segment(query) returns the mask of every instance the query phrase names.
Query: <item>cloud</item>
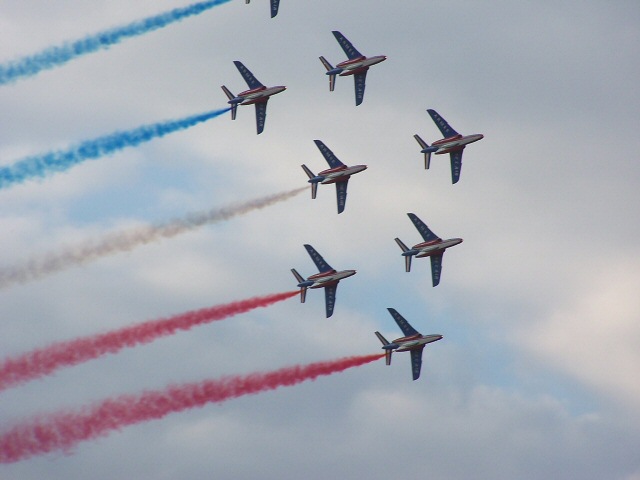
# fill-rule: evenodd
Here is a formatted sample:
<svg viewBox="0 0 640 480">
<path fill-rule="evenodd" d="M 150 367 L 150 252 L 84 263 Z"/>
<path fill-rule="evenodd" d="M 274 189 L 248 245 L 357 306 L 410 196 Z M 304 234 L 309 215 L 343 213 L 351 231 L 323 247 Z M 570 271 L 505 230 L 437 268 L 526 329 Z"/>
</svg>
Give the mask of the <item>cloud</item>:
<svg viewBox="0 0 640 480">
<path fill-rule="evenodd" d="M 576 378 L 594 390 L 625 406 L 637 422 L 639 413 L 637 406 L 640 401 L 640 386 L 636 378 L 637 368 L 640 364 L 640 355 L 637 346 L 640 336 L 638 321 L 640 317 L 640 301 L 636 287 L 640 281 L 640 261 L 637 256 L 621 258 L 613 253 L 604 261 L 595 262 L 590 271 L 598 274 L 584 277 L 580 284 L 574 284 L 573 294 L 542 319 L 532 322 L 528 328 L 519 328 L 518 340 L 527 346 L 529 350 L 548 366 L 559 369 Z"/>
</svg>

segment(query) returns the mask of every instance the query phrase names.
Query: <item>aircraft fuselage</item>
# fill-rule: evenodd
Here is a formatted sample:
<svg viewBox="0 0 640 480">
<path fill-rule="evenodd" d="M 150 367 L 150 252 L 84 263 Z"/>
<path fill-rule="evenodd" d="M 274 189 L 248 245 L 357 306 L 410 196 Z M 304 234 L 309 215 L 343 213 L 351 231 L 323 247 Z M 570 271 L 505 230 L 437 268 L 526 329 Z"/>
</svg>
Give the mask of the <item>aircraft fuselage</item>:
<svg viewBox="0 0 640 480">
<path fill-rule="evenodd" d="M 450 153 L 464 149 L 466 145 L 481 140 L 483 137 L 482 133 L 464 136 L 460 135 L 439 140 L 432 143 L 431 147 L 436 147 L 439 149 L 434 152 L 436 155 Z"/>
<path fill-rule="evenodd" d="M 371 66 L 380 63 L 388 58 L 383 55 L 378 55 L 380 56 L 366 57 L 364 56 L 353 59 L 348 60 L 338 63 L 336 66 L 337 69 L 342 69 L 342 72 L 338 75 L 345 76 L 352 75 L 363 72 Z"/>
<path fill-rule="evenodd" d="M 442 339 L 444 336 L 438 334 L 426 335 L 419 334 L 408 337 L 403 337 L 393 340 L 392 344 L 399 345 L 394 351 L 400 352 L 407 351 L 422 347 L 423 345 L 437 341 Z"/>
<path fill-rule="evenodd" d="M 236 98 L 229 101 L 228 103 L 237 103 L 241 105 L 249 105 L 267 101 L 268 97 L 280 93 L 287 88 L 284 86 L 265 87 L 263 86 L 258 88 L 245 91 L 238 94 Z"/>
<path fill-rule="evenodd" d="M 333 270 L 326 272 L 322 272 L 308 277 L 306 281 L 311 281 L 314 283 L 307 287 L 313 289 L 318 288 L 323 288 L 329 286 L 336 285 L 341 279 L 347 278 L 356 274 L 356 270 L 346 270 L 340 271 Z"/>
<path fill-rule="evenodd" d="M 319 183 L 324 184 L 330 184 L 342 181 L 346 181 L 352 175 L 358 173 L 367 169 L 367 165 L 355 165 L 351 166 L 342 166 L 331 169 L 324 170 L 318 173 L 318 177 L 323 177 L 325 178 Z"/>
<path fill-rule="evenodd" d="M 456 245 L 462 243 L 463 239 L 459 238 L 453 238 L 451 239 L 443 240 L 439 241 L 425 242 L 420 243 L 413 246 L 413 250 L 417 250 L 419 252 L 415 255 L 418 258 L 430 256 L 442 253 L 442 252 L 448 248 Z"/>
</svg>

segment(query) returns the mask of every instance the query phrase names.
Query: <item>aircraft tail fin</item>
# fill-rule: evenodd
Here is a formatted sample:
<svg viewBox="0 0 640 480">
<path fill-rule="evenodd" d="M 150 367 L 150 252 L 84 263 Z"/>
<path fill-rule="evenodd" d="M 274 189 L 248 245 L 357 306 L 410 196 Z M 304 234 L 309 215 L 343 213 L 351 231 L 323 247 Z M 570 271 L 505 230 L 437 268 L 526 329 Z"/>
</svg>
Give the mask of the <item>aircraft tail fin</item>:
<svg viewBox="0 0 640 480">
<path fill-rule="evenodd" d="M 391 363 L 391 359 L 393 351 L 392 349 L 385 349 L 386 365 L 390 365 Z M 383 335 L 376 331 L 375 333 L 378 338 L 384 346 L 386 346 L 390 344 Z"/>
<path fill-rule="evenodd" d="M 294 269 L 291 269 L 291 271 L 298 282 L 299 284 L 304 282 L 305 281 L 303 277 Z M 305 287 L 307 286 L 301 287 L 300 293 L 301 303 L 305 303 L 306 297 L 307 287 Z"/>
<path fill-rule="evenodd" d="M 221 87 L 224 92 L 228 98 L 230 100 L 234 100 L 235 96 L 227 87 L 223 85 Z M 237 112 L 237 103 L 232 103 L 231 110 L 231 114 L 232 120 L 235 120 Z"/>
<path fill-rule="evenodd" d="M 328 73 L 329 77 L 329 85 L 330 91 L 334 91 L 336 74 L 334 73 Z M 333 66 L 322 56 L 319 57 L 319 58 L 325 68 L 326 68 L 327 72 L 332 72 L 330 71 L 334 70 Z"/>
<path fill-rule="evenodd" d="M 314 179 L 315 175 L 306 165 L 302 164 L 301 166 L 307 175 L 310 180 Z M 317 181 L 313 181 L 315 182 L 310 182 L 312 187 L 311 191 L 312 195 L 312 199 L 316 199 L 317 189 L 317 185 L 318 185 Z"/>
<path fill-rule="evenodd" d="M 405 268 L 406 272 L 410 272 L 412 255 L 408 254 L 410 255 L 404 255 L 405 259 Z M 394 238 L 396 242 L 403 252 L 404 253 L 408 252 L 409 250 L 407 246 L 398 238 Z"/>
<path fill-rule="evenodd" d="M 430 147 L 429 146 L 419 135 L 415 134 L 414 137 L 419 144 L 423 150 L 424 150 Z M 431 152 L 424 152 L 425 169 L 429 169 L 430 163 Z"/>
</svg>

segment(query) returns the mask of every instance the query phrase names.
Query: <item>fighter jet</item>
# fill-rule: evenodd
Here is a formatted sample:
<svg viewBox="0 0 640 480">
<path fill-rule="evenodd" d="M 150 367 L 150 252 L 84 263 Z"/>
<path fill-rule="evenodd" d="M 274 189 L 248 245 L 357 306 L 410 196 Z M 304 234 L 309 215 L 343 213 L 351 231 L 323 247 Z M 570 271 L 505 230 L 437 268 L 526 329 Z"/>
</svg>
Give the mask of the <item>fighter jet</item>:
<svg viewBox="0 0 640 480">
<path fill-rule="evenodd" d="M 435 155 L 450 153 L 452 180 L 453 184 L 457 183 L 460 177 L 463 151 L 466 146 L 483 138 L 483 134 L 476 134 L 463 136 L 456 131 L 433 109 L 428 109 L 427 111 L 441 132 L 444 138 L 436 141 L 430 146 L 417 134 L 414 137 L 421 147 L 421 153 L 424 153 L 425 169 L 429 169 L 431 152 L 437 154 Z"/>
<path fill-rule="evenodd" d="M 297 280 L 300 291 L 301 304 L 305 302 L 307 289 L 325 288 L 325 297 L 326 317 L 328 318 L 332 316 L 335 304 L 337 285 L 342 279 L 352 276 L 356 274 L 356 270 L 349 270 L 337 271 L 331 267 L 315 249 L 311 245 L 305 244 L 304 246 L 320 273 L 309 276 L 306 280 L 294 269 L 290 269 Z"/>
<path fill-rule="evenodd" d="M 374 332 L 383 345 L 381 348 L 385 350 L 386 364 L 390 365 L 393 351 L 400 352 L 409 351 L 411 356 L 412 372 L 414 382 L 419 378 L 421 370 L 423 349 L 426 344 L 441 340 L 444 336 L 437 334 L 427 335 L 423 335 L 418 332 L 409 324 L 407 320 L 403 317 L 393 308 L 388 308 L 389 313 L 391 314 L 405 336 L 394 340 L 390 344 L 378 331 Z"/>
<path fill-rule="evenodd" d="M 322 141 L 318 140 L 313 140 L 331 168 L 321 171 L 316 175 L 304 164 L 301 166 L 309 178 L 308 182 L 311 183 L 312 188 L 311 193 L 314 200 L 316 197 L 318 183 L 325 184 L 335 183 L 336 187 L 338 214 L 342 213 L 345 208 L 348 181 L 352 175 L 367 169 L 367 165 L 360 165 L 348 166 L 342 163 Z"/>
<path fill-rule="evenodd" d="M 322 56 L 318 57 L 327 70 L 326 75 L 329 75 L 329 85 L 330 91 L 334 90 L 336 75 L 343 76 L 353 75 L 354 77 L 356 106 L 362 104 L 365 88 L 365 83 L 367 71 L 369 67 L 384 61 L 387 57 L 383 55 L 368 57 L 363 55 L 338 31 L 332 32 L 347 56 L 348 60 L 338 63 L 335 68 Z"/>
<path fill-rule="evenodd" d="M 270 1 L 271 5 L 271 18 L 275 17 L 277 15 L 279 6 L 280 0 L 272 0 Z M 250 0 L 245 0 L 247 5 L 248 4 L 250 3 Z"/>
<path fill-rule="evenodd" d="M 285 86 L 266 87 L 260 82 L 255 77 L 240 61 L 234 61 L 234 63 L 248 85 L 249 89 L 240 93 L 236 96 L 224 85 L 221 87 L 229 99 L 228 103 L 231 105 L 231 118 L 235 121 L 238 105 L 255 105 L 257 130 L 258 135 L 263 132 L 266 116 L 267 103 L 270 96 L 277 94 L 285 90 Z"/>
<path fill-rule="evenodd" d="M 414 213 L 407 213 L 407 214 L 425 241 L 417 244 L 410 249 L 397 237 L 395 240 L 402 250 L 402 254 L 405 258 L 405 264 L 406 272 L 409 272 L 411 267 L 411 260 L 412 256 L 416 256 L 417 258 L 430 257 L 431 261 L 432 278 L 433 286 L 437 286 L 440 281 L 443 254 L 446 249 L 463 242 L 462 238 L 455 238 L 443 240 L 432 232 Z"/>
</svg>

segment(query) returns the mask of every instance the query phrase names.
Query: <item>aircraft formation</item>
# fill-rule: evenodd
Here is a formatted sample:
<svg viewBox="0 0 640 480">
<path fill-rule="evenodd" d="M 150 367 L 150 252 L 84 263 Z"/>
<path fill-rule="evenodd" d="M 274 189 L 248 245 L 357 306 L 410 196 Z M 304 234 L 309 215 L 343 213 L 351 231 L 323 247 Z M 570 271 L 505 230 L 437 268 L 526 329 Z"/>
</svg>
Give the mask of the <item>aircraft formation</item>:
<svg viewBox="0 0 640 480">
<path fill-rule="evenodd" d="M 436 155 L 450 154 L 452 185 L 460 181 L 463 151 L 469 144 L 482 140 L 483 134 L 461 135 L 434 109 L 426 109 L 429 115 L 442 135 L 442 139 L 434 141 L 430 145 L 417 134 L 413 135 L 421 148 L 420 153 L 424 154 L 424 169 L 429 169 L 432 152 Z M 323 56 L 319 57 L 329 79 L 329 90 L 334 91 L 336 76 L 354 76 L 355 106 L 361 105 L 364 99 L 366 76 L 370 67 L 386 60 L 386 55 L 365 56 L 338 30 L 331 32 L 348 58 L 334 66 Z M 441 281 L 443 255 L 446 250 L 463 242 L 462 238 L 441 239 L 415 213 L 406 213 L 424 240 L 409 248 L 396 236 L 395 241 L 402 250 L 401 255 L 405 261 L 405 271 L 410 273 L 412 258 L 430 257 L 432 285 L 436 287 Z M 316 199 L 318 184 L 336 184 L 337 214 L 343 213 L 346 207 L 347 187 L 350 177 L 367 169 L 367 165 L 346 166 L 321 140 L 313 140 L 331 168 L 315 174 L 305 164 L 301 165 L 311 185 L 311 198 Z M 379 331 L 375 332 L 385 353 L 386 364 L 390 365 L 393 352 L 410 351 L 412 376 L 414 381 L 420 377 L 424 346 L 443 338 L 440 334 L 422 335 L 410 325 L 408 321 L 393 308 L 387 309 L 405 336 L 389 342 Z M 332 316 L 335 308 L 337 287 L 341 280 L 355 275 L 355 270 L 338 271 L 331 267 L 310 244 L 304 246 L 319 272 L 304 279 L 295 269 L 291 270 L 298 283 L 301 302 L 305 302 L 307 289 L 323 288 L 325 293 L 325 311 L 327 319 Z M 251 90 L 233 96 L 226 87 L 222 86 L 232 106 L 232 119 L 235 118 L 236 105 L 256 104 L 257 134 L 263 133 L 266 114 L 266 105 L 269 97 L 284 90 L 283 86 L 266 88 L 240 62 L 236 61 L 236 65 Z M 277 14 L 279 1 L 271 0 L 271 18 Z"/>
<path fill-rule="evenodd" d="M 175 123 L 180 129 L 230 111 L 232 121 L 236 119 L 238 106 L 254 105 L 257 135 L 262 134 L 265 128 L 268 102 L 271 97 L 285 91 L 287 87 L 283 85 L 267 86 L 261 82 L 243 62 L 235 59 L 234 64 L 248 88 L 235 95 L 226 85 L 220 86 L 227 98 L 228 108 L 197 117 L 185 119 Z M 367 56 L 362 54 L 342 32 L 335 30 L 331 32 L 347 58 L 334 66 L 323 56 L 318 57 L 329 78 L 329 90 L 334 91 L 336 77 L 352 76 L 354 80 L 355 107 L 363 104 L 367 74 L 370 67 L 382 63 L 388 58 L 384 55 Z M 347 165 L 321 140 L 315 138 L 314 143 L 330 167 L 315 173 L 305 164 L 301 165 L 311 187 L 311 198 L 316 199 L 318 186 L 334 184 L 336 191 L 337 213 L 342 214 L 346 210 L 347 189 L 349 181 L 352 176 L 367 170 L 368 166 L 363 164 Z M 323 289 L 325 300 L 325 316 L 330 319 L 334 314 L 339 282 L 356 274 L 356 269 L 335 270 L 312 245 L 303 244 L 318 272 L 305 278 L 294 268 L 290 269 L 296 280 L 301 302 L 305 302 L 308 289 Z M 443 137 L 429 144 L 417 134 L 413 136 L 419 144 L 424 155 L 425 170 L 429 168 L 432 153 L 437 155 L 449 153 L 453 184 L 459 183 L 463 151 L 466 146 L 483 138 L 483 134 L 461 135 L 435 110 L 427 109 L 428 113 Z M 441 281 L 443 254 L 448 249 L 463 242 L 461 238 L 441 239 L 415 213 L 406 213 L 424 241 L 414 244 L 410 249 L 396 236 L 395 241 L 401 249 L 401 255 L 404 259 L 406 273 L 411 271 L 412 258 L 430 257 L 432 285 L 436 287 Z M 414 381 L 420 377 L 423 347 L 427 344 L 442 339 L 442 335 L 421 335 L 393 308 L 387 309 L 405 336 L 389 342 L 380 332 L 375 332 L 382 345 L 388 365 L 393 352 L 409 351 L 411 355 L 412 374 Z M 270 0 L 272 18 L 278 14 L 280 0 Z M 47 64 L 63 64 L 65 57 L 60 59 L 45 58 Z M 188 13 L 188 8 L 176 14 L 175 21 Z M 98 144 L 103 140 L 99 138 L 93 142 Z M 82 150 L 93 151 L 98 149 L 83 148 Z M 163 127 L 158 130 L 164 132 L 168 129 Z M 98 39 L 108 38 L 99 34 Z M 12 81 L 8 75 L 6 82 Z M 148 127 L 142 127 L 146 133 Z M 141 135 L 130 135 L 137 138 Z"/>
<path fill-rule="evenodd" d="M 299 295 L 301 303 L 305 303 L 308 289 L 324 289 L 325 318 L 334 316 L 339 282 L 357 274 L 355 269 L 336 270 L 311 244 L 305 243 L 304 247 L 318 272 L 304 277 L 295 268 L 291 269 L 298 289 L 265 297 L 250 299 L 146 323 L 144 328 L 122 329 L 83 343 L 71 342 L 53 346 L 44 353 L 40 350 L 19 357 L 22 363 L 9 360 L 1 368 L 12 368 L 19 364 L 20 372 L 13 379 L 15 384 L 50 373 L 54 369 L 85 361 L 126 346 L 147 342 L 173 331 L 176 324 L 185 329 L 205 321 L 210 322 Z M 238 59 L 234 64 L 248 88 L 236 95 L 225 85 L 221 86 L 230 107 L 168 123 L 171 127 L 161 124 L 144 126 L 130 132 L 122 132 L 93 140 L 63 155 L 69 164 L 107 154 L 117 148 L 136 145 L 145 139 L 161 136 L 171 131 L 185 128 L 230 111 L 232 121 L 237 118 L 238 106 L 254 105 L 257 135 L 264 133 L 269 98 L 288 89 L 285 85 L 266 86 Z M 413 381 L 420 379 L 424 346 L 443 339 L 442 334 L 422 334 L 394 308 L 388 307 L 388 311 L 404 335 L 389 342 L 379 330 L 374 332 L 382 346 L 383 354 L 344 358 L 332 363 L 335 372 L 384 357 L 389 366 L 394 352 L 409 352 Z M 329 91 L 334 92 L 336 77 L 353 76 L 356 107 L 363 103 L 368 69 L 388 59 L 385 55 L 366 56 L 362 54 L 342 32 L 335 30 L 331 32 L 347 58 L 334 66 L 323 56 L 318 57 L 329 78 Z M 429 144 L 418 135 L 413 135 L 424 155 L 424 168 L 429 170 L 431 155 L 450 154 L 452 185 L 460 181 L 463 151 L 469 144 L 482 140 L 483 134 L 461 135 L 435 109 L 426 110 L 443 137 Z M 318 185 L 336 185 L 337 214 L 345 213 L 348 183 L 351 177 L 368 169 L 364 164 L 346 165 L 322 140 L 314 139 L 315 144 L 329 167 L 315 174 L 305 163 L 301 165 L 310 185 L 312 199 L 316 199 Z M 463 242 L 462 238 L 443 239 L 436 234 L 414 213 L 408 212 L 408 216 L 423 240 L 409 248 L 398 236 L 394 239 L 401 250 L 407 274 L 411 271 L 412 258 L 430 257 L 432 286 L 437 287 L 441 281 L 443 256 L 446 250 Z M 144 235 L 129 235 L 143 243 L 169 232 L 174 233 L 218 220 L 218 211 L 209 211 L 195 219 L 144 230 Z M 6 283 L 21 282 L 49 273 L 67 264 L 61 261 L 48 263 L 39 269 L 15 270 L 6 275 Z M 238 213 L 261 207 L 289 197 L 307 188 L 300 188 L 238 206 Z M 65 63 L 69 56 L 65 53 L 58 58 L 48 58 L 49 53 L 24 60 L 29 65 L 42 56 L 41 65 L 34 71 Z M 95 37 L 103 49 L 131 31 L 130 25 L 111 32 L 111 36 L 100 34 Z M 135 23 L 138 35 L 167 24 L 166 17 L 161 15 L 144 22 Z M 28 75 L 18 68 L 5 68 L 0 65 L 0 84 Z M 103 254 L 124 248 L 119 236 L 113 243 L 101 243 L 95 251 Z M 171 21 L 177 21 L 194 13 L 188 7 L 173 11 Z M 95 50 L 77 47 L 94 43 L 83 41 L 71 44 L 81 55 Z M 279 0 L 270 0 L 271 18 L 277 17 Z M 119 425 L 135 423 L 146 417 L 146 413 L 138 419 L 125 418 Z M 0 434 L 0 464 L 10 458 L 5 456 Z M 63 253 L 60 258 L 71 258 L 79 264 L 85 259 Z M 266 380 L 258 387 L 263 390 L 276 388 Z M 205 5 L 210 8 L 229 0 L 215 0 Z M 227 208 L 220 218 L 238 214 Z M 309 379 L 319 375 L 311 364 Z M 95 252 L 85 248 L 86 258 L 96 256 Z M 184 410 L 183 404 L 176 404 L 171 411 Z M 14 384 L 0 381 L 0 390 Z M 14 458 L 31 454 L 27 445 L 24 452 Z M 292 380 L 284 379 L 282 385 L 292 384 Z M 164 328 L 165 322 L 172 324 L 172 329 Z M 33 157 L 37 163 L 44 164 L 39 157 Z M 58 355 L 62 345 L 66 355 Z M 4 278 L 0 270 L 0 288 Z M 296 382 L 303 381 L 296 372 Z M 124 250 L 135 245 L 127 243 Z M 105 424 L 105 429 L 115 427 Z M 78 345 L 86 347 L 82 352 Z"/>
<path fill-rule="evenodd" d="M 482 140 L 483 134 L 461 135 L 434 109 L 426 109 L 428 113 L 443 137 L 430 145 L 417 134 L 413 136 L 419 144 L 424 155 L 424 167 L 429 170 L 431 154 L 439 155 L 448 153 L 450 157 L 452 185 L 460 181 L 463 151 L 469 144 Z M 386 55 L 364 56 L 339 30 L 332 33 L 348 59 L 333 66 L 323 55 L 319 57 L 329 79 L 329 90 L 334 91 L 336 76 L 354 76 L 355 106 L 363 104 L 367 72 L 370 67 L 386 60 Z M 429 257 L 431 262 L 431 274 L 433 288 L 440 283 L 444 250 L 464 242 L 461 238 L 441 239 L 415 213 L 406 213 L 424 240 L 408 248 L 399 238 L 395 238 L 405 260 L 405 270 L 410 273 L 412 257 L 420 258 Z M 301 165 L 311 185 L 311 198 L 316 199 L 318 184 L 336 184 L 337 214 L 343 213 L 346 206 L 347 188 L 350 177 L 367 169 L 367 165 L 346 166 L 320 139 L 314 141 L 330 168 L 315 174 L 305 164 Z M 295 269 L 291 270 L 298 283 L 301 302 L 305 302 L 307 289 L 323 288 L 325 293 L 325 311 L 327 319 L 333 315 L 336 301 L 337 286 L 340 281 L 356 274 L 355 270 L 335 271 L 310 244 L 304 246 L 319 272 L 304 279 Z M 270 97 L 285 90 L 285 86 L 265 87 L 239 60 L 234 63 L 250 89 L 235 96 L 226 87 L 222 86 L 231 107 L 232 120 L 236 118 L 237 105 L 255 105 L 257 133 L 263 133 L 265 124 L 267 104 Z M 421 371 L 422 351 L 426 344 L 442 339 L 442 335 L 420 335 L 394 308 L 388 308 L 391 314 L 405 336 L 389 343 L 379 332 L 374 332 L 382 343 L 387 365 L 391 363 L 392 351 L 410 351 L 413 381 L 418 379 Z M 278 14 L 279 0 L 271 0 L 271 18 Z"/>
</svg>

